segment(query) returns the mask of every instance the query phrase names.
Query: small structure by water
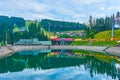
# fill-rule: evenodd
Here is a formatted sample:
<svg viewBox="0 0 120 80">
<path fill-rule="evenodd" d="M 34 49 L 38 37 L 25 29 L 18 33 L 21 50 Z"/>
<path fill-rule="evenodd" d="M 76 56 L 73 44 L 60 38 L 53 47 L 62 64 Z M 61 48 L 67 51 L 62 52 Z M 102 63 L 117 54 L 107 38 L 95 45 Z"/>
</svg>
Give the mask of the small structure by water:
<svg viewBox="0 0 120 80">
<path fill-rule="evenodd" d="M 53 44 L 58 45 L 68 45 L 72 43 L 73 42 L 73 38 L 53 38 L 52 41 Z"/>
<path fill-rule="evenodd" d="M 37 39 L 21 39 L 14 44 L 16 45 L 51 45 L 51 41 L 40 41 Z"/>
</svg>

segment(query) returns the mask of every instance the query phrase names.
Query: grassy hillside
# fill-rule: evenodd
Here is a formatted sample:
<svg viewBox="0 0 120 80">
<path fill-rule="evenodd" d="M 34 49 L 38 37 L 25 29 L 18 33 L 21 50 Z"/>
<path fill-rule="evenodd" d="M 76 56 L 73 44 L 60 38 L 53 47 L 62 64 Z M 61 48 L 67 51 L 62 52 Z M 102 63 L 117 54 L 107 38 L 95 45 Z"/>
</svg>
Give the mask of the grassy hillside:
<svg viewBox="0 0 120 80">
<path fill-rule="evenodd" d="M 110 31 L 105 31 L 101 32 L 95 35 L 94 38 L 101 39 L 107 39 L 113 37 L 111 36 L 112 32 Z M 120 38 L 120 30 L 115 30 L 114 33 L 114 38 Z"/>
<path fill-rule="evenodd" d="M 82 46 L 110 46 L 108 47 L 112 46 L 116 46 L 117 42 L 115 41 L 95 41 L 91 43 L 88 41 L 74 41 L 74 43 L 73 41 L 71 45 Z"/>
</svg>

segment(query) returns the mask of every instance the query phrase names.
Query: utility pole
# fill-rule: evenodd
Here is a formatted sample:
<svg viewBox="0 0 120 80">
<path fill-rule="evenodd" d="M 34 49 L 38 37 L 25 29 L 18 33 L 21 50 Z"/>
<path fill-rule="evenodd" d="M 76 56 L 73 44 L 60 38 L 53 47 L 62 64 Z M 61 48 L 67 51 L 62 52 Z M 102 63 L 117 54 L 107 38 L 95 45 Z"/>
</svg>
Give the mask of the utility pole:
<svg viewBox="0 0 120 80">
<path fill-rule="evenodd" d="M 112 40 L 114 37 L 114 29 L 115 23 L 115 19 L 114 14 L 111 18 L 112 28 Z"/>
<path fill-rule="evenodd" d="M 49 35 L 49 40 L 50 38 L 50 25 L 49 23 L 48 29 Z"/>
<path fill-rule="evenodd" d="M 7 47 L 7 30 L 6 32 L 6 41 L 5 42 Z"/>
<path fill-rule="evenodd" d="M 112 21 L 112 38 L 114 38 L 114 23 Z"/>
<path fill-rule="evenodd" d="M 8 32 L 7 22 L 5 22 L 5 28 L 6 26 L 5 30 L 6 28 L 5 33 L 5 39 L 6 47 L 8 43 L 7 42 L 7 30 Z"/>
<path fill-rule="evenodd" d="M 15 33 L 14 29 L 12 33 L 13 37 L 13 45 L 15 45 Z"/>
<path fill-rule="evenodd" d="M 49 23 L 48 27 L 49 37 L 49 41 L 50 39 L 50 29 L 51 25 Z M 49 44 L 48 49 L 50 49 L 50 45 Z"/>
</svg>

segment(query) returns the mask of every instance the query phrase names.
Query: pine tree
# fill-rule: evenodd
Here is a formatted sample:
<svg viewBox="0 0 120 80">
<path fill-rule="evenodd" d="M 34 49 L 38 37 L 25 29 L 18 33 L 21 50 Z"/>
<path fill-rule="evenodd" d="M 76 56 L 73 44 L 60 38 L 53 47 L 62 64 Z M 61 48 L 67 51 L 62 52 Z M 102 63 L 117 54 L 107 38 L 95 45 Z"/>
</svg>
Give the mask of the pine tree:
<svg viewBox="0 0 120 80">
<path fill-rule="evenodd" d="M 93 18 L 90 14 L 89 21 L 90 30 L 92 28 L 93 24 Z"/>
</svg>

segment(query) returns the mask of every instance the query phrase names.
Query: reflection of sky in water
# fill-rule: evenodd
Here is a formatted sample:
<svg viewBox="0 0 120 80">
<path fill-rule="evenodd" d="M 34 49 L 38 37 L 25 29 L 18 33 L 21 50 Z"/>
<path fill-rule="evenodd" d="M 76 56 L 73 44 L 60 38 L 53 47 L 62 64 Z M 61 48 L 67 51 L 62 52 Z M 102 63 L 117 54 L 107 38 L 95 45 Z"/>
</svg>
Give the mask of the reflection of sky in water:
<svg viewBox="0 0 120 80">
<path fill-rule="evenodd" d="M 24 70 L 20 72 L 15 72 L 11 73 L 7 72 L 9 73 L 0 74 L 0 80 L 115 80 L 113 79 L 109 76 L 105 75 L 107 74 L 102 75 L 100 74 L 95 75 L 91 78 L 89 71 L 90 70 L 85 70 L 84 66 L 82 65 L 79 67 L 74 67 L 58 68 L 52 69 L 40 70 L 36 70 L 36 71 L 33 69 L 24 69 Z M 116 80 L 118 80 L 117 78 Z"/>
</svg>

